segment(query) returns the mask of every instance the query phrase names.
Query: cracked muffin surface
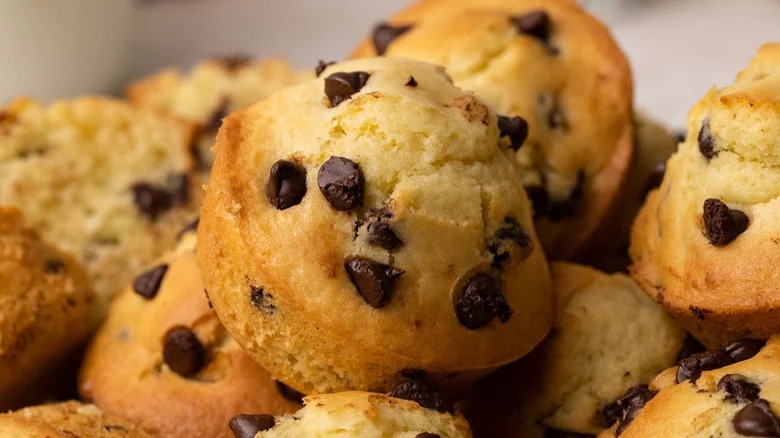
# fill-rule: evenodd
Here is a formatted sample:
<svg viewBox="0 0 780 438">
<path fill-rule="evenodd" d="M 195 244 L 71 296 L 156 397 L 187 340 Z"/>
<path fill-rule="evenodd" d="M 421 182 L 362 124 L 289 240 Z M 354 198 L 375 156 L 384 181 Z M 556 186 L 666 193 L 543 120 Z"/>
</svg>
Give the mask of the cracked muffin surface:
<svg viewBox="0 0 780 438">
<path fill-rule="evenodd" d="M 133 283 L 113 301 L 109 314 L 90 345 L 80 372 L 79 389 L 83 397 L 107 412 L 125 417 L 161 438 L 233 438 L 226 426 L 234 415 L 247 411 L 259 411 L 275 415 L 292 412 L 299 408 L 302 395 L 273 380 L 269 373 L 245 354 L 222 326 L 210 306 L 196 262 L 196 240 L 193 232 L 186 232 L 175 250 L 165 255 L 137 276 Z"/>
<path fill-rule="evenodd" d="M 628 62 L 604 25 L 570 0 L 421 0 L 398 13 L 386 23 L 375 28 L 373 35 L 353 52 L 353 57 L 373 56 L 377 53 L 417 59 L 442 65 L 458 87 L 473 91 L 503 116 L 519 116 L 527 122 L 527 140 L 505 145 L 505 152 L 519 164 L 518 173 L 534 204 L 536 228 L 542 245 L 551 258 L 577 259 L 591 244 L 592 234 L 606 217 L 630 163 L 632 148 L 632 81 Z"/>
<path fill-rule="evenodd" d="M 722 89 L 713 89 L 691 109 L 687 124 L 687 137 L 667 163 L 667 169 L 660 189 L 651 192 L 633 227 L 630 253 L 633 260 L 632 274 L 645 291 L 677 319 L 683 327 L 708 346 L 720 346 L 740 338 L 766 338 L 780 330 L 780 271 L 771 268 L 780 258 L 780 225 L 776 219 L 780 206 L 780 80 L 780 44 L 768 44 L 761 48 L 746 70 L 740 73 L 733 84 Z"/>
<path fill-rule="evenodd" d="M 215 310 L 238 342 L 277 377 L 306 394 L 352 389 L 387 391 L 410 374 L 423 373 L 443 386 L 459 387 L 525 354 L 546 335 L 552 318 L 549 272 L 531 221 L 531 208 L 511 161 L 501 152 L 496 114 L 471 94 L 455 88 L 440 67 L 406 59 L 372 58 L 329 66 L 318 79 L 280 92 L 227 118 L 218 136 L 216 159 L 199 226 L 199 261 Z"/>
</svg>

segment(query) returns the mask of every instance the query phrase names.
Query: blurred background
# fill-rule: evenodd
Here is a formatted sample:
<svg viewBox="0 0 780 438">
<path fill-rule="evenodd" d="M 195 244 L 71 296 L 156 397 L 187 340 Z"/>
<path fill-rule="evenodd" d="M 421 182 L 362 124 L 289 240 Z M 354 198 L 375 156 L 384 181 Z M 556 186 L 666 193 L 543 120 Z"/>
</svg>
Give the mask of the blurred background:
<svg viewBox="0 0 780 438">
<path fill-rule="evenodd" d="M 0 4 L 0 101 L 4 102 L 20 93 L 46 99 L 89 93 L 118 93 L 125 82 L 169 65 L 185 68 L 210 55 L 244 53 L 257 56 L 280 55 L 287 57 L 300 67 L 314 66 L 319 59 L 341 59 L 376 23 L 410 2 L 404 0 L 3 0 Z M 730 83 L 737 71 L 745 67 L 761 43 L 780 40 L 780 0 L 581 0 L 584 5 L 607 22 L 632 62 L 635 80 L 637 105 L 673 127 L 682 128 L 688 108 L 712 86 Z"/>
</svg>

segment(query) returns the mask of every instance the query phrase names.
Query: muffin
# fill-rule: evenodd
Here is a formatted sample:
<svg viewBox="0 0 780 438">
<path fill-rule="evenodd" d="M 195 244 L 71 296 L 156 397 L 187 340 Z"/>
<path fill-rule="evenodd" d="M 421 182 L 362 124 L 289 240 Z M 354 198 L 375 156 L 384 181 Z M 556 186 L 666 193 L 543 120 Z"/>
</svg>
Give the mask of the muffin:
<svg viewBox="0 0 780 438">
<path fill-rule="evenodd" d="M 551 335 L 529 355 L 495 373 L 479 384 L 463 406 L 464 413 L 471 423 L 477 436 L 538 438 L 568 436 L 593 437 L 614 422 L 615 401 L 630 387 L 650 382 L 658 373 L 675 363 L 682 348 L 685 335 L 655 302 L 649 299 L 627 274 L 608 275 L 585 266 L 561 262 L 551 263 L 556 305 L 556 314 Z"/>
<path fill-rule="evenodd" d="M 14 206 L 23 212 L 30 226 L 40 231 L 45 240 L 56 243 L 60 249 L 71 254 L 84 265 L 97 296 L 94 320 L 103 314 L 110 298 L 132 279 L 132 275 L 155 258 L 174 242 L 177 232 L 194 214 L 199 203 L 198 179 L 193 170 L 194 162 L 189 151 L 193 132 L 191 125 L 161 117 L 152 111 L 137 109 L 122 101 L 98 97 L 84 97 L 69 101 L 57 101 L 48 106 L 22 97 L 0 111 L 0 205 Z"/>
<path fill-rule="evenodd" d="M 586 263 L 606 272 L 627 272 L 631 261 L 628 251 L 630 241 L 631 227 L 649 191 L 659 186 L 665 173 L 666 161 L 676 149 L 681 137 L 646 114 L 638 110 L 635 114 L 634 132 L 635 136 L 635 148 L 630 167 L 613 207 L 597 231 L 587 252 L 580 258 Z"/>
<path fill-rule="evenodd" d="M 272 374 L 302 393 L 313 394 L 355 389 L 385 392 L 411 375 L 422 374 L 453 391 L 526 354 L 546 335 L 553 315 L 548 268 L 532 227 L 530 206 L 512 162 L 501 152 L 497 116 L 477 98 L 454 87 L 439 67 L 406 59 L 372 58 L 331 65 L 317 79 L 282 91 L 226 118 L 218 137 L 215 162 L 199 225 L 199 261 L 215 311 L 236 340 Z"/>
<path fill-rule="evenodd" d="M 241 415 L 233 419 L 230 424 L 236 438 L 292 438 L 305 437 L 338 438 L 468 438 L 472 436 L 467 422 L 460 416 L 424 408 L 414 402 L 387 396 L 382 394 L 354 391 L 305 397 L 304 401 L 306 406 L 294 414 L 276 418 L 266 415 Z"/>
<path fill-rule="evenodd" d="M 724 350 L 713 350 L 693 356 L 674 371 L 681 383 L 661 386 L 655 390 L 644 388 L 631 390 L 619 401 L 622 405 L 621 418 L 616 425 L 602 433 L 599 438 L 709 437 L 738 438 L 747 436 L 780 437 L 780 336 L 774 335 L 762 349 L 763 342 L 749 341 L 734 342 Z"/>
<path fill-rule="evenodd" d="M 37 232 L 27 228 L 20 212 L 10 208 L 0 206 L 0 412 L 40 401 L 56 383 L 51 376 L 73 350 L 78 348 L 88 334 L 87 316 L 90 304 L 95 298 L 84 270 L 73 258 L 42 242 Z"/>
<path fill-rule="evenodd" d="M 535 225 L 545 252 L 553 259 L 571 259 L 579 257 L 591 243 L 593 234 L 608 212 L 618 192 L 630 162 L 633 145 L 632 112 L 632 81 L 628 62 L 604 25 L 571 0 L 420 0 L 374 29 L 374 33 L 353 52 L 353 58 L 380 54 L 418 59 L 444 66 L 457 86 L 474 92 L 508 120 L 503 125 L 521 124 L 525 135 L 511 137 L 503 149 L 519 166 L 518 173 L 534 205 Z"/>
<path fill-rule="evenodd" d="M 780 224 L 776 219 L 780 206 L 780 170 L 776 166 L 780 149 L 780 103 L 780 44 L 769 44 L 762 47 L 747 69 L 738 75 L 734 84 L 720 90 L 712 89 L 689 113 L 686 139 L 667 163 L 667 168 L 661 187 L 650 194 L 633 227 L 631 247 L 632 275 L 644 290 L 678 320 L 681 325 L 708 347 L 718 347 L 740 338 L 764 339 L 780 331 L 780 270 L 767 268 L 780 258 Z"/>
<path fill-rule="evenodd" d="M 105 414 L 93 405 L 88 405 L 73 401 L 62 403 L 29 407 L 13 412 L 0 414 L 0 434 L 5 438 L 151 438 L 153 437 L 131 423 L 119 418 Z"/>
<path fill-rule="evenodd" d="M 259 100 L 279 89 L 296 84 L 313 76 L 313 72 L 295 70 L 286 60 L 275 58 L 255 60 L 242 56 L 232 56 L 205 60 L 185 74 L 173 68 L 166 69 L 132 83 L 126 88 L 126 95 L 130 101 L 141 106 L 151 108 L 181 118 L 197 125 L 200 129 L 196 145 L 198 164 L 203 176 L 207 177 L 213 161 L 213 154 L 210 149 L 214 144 L 216 133 L 224 117 L 234 110 Z"/>
<path fill-rule="evenodd" d="M 194 233 L 187 232 L 176 249 L 163 257 L 136 278 L 132 285 L 114 300 L 107 318 L 93 340 L 82 367 L 79 387 L 83 397 L 108 412 L 127 418 L 160 438 L 227 438 L 231 435 L 225 424 L 234 416 L 242 412 L 260 411 L 276 415 L 296 411 L 300 406 L 300 394 L 273 380 L 269 374 L 246 355 L 221 326 L 209 304 L 196 262 Z"/>
</svg>

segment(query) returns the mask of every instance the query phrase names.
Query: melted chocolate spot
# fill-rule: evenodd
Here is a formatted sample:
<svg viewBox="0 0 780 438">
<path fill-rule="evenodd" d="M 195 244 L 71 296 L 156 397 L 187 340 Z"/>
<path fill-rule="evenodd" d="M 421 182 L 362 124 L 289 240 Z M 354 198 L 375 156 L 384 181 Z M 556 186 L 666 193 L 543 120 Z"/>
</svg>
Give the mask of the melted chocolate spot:
<svg viewBox="0 0 780 438">
<path fill-rule="evenodd" d="M 358 257 L 354 257 L 345 261 L 345 268 L 351 281 L 356 288 L 358 292 L 368 304 L 375 308 L 380 308 L 386 306 L 391 300 L 397 278 L 402 275 L 404 271 L 391 266 L 382 264 L 368 259 Z"/>
<path fill-rule="evenodd" d="M 497 316 L 502 323 L 506 323 L 511 317 L 513 312 L 503 295 L 500 281 L 485 273 L 479 273 L 472 277 L 456 295 L 454 301 L 455 314 L 460 324 L 469 329 L 474 330 L 484 326 L 490 322 Z"/>
<path fill-rule="evenodd" d="M 434 381 L 409 381 L 400 383 L 389 395 L 393 397 L 417 402 L 422 408 L 431 409 L 444 413 L 453 413 L 453 405 L 451 401 L 438 387 Z"/>
</svg>

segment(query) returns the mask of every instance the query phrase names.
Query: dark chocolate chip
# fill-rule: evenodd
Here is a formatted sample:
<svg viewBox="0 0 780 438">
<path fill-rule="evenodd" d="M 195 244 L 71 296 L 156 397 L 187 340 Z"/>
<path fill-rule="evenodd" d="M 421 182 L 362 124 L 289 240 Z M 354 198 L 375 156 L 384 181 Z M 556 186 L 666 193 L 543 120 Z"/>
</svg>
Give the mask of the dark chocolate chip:
<svg viewBox="0 0 780 438">
<path fill-rule="evenodd" d="M 330 75 L 324 80 L 325 84 L 324 91 L 332 107 L 338 106 L 339 104 L 348 99 L 354 94 L 360 91 L 368 81 L 370 74 L 366 72 L 359 71 L 357 72 L 337 72 Z"/>
<path fill-rule="evenodd" d="M 222 98 L 222 99 L 218 107 L 215 108 L 211 115 L 207 120 L 204 125 L 205 130 L 209 132 L 217 132 L 221 126 L 223 119 L 227 117 L 229 113 L 230 101 L 226 98 Z"/>
<path fill-rule="evenodd" d="M 678 352 L 677 360 L 678 362 L 683 359 L 691 356 L 696 353 L 701 353 L 706 351 L 706 347 L 705 347 L 697 340 L 689 334 L 687 334 L 683 340 L 683 344 L 679 353 Z"/>
<path fill-rule="evenodd" d="M 591 434 L 587 434 L 570 431 L 558 430 L 559 429 L 545 428 L 544 438 L 596 438 L 596 436 Z"/>
<path fill-rule="evenodd" d="M 549 200 L 549 196 L 545 188 L 539 185 L 530 185 L 524 187 L 528 197 L 532 204 L 534 212 L 534 219 L 546 215 Z"/>
<path fill-rule="evenodd" d="M 153 221 L 157 219 L 161 214 L 168 210 L 173 206 L 174 202 L 173 198 L 169 192 L 165 189 L 148 183 L 136 183 L 131 188 L 135 205 L 139 212 Z"/>
<path fill-rule="evenodd" d="M 47 258 L 44 263 L 44 270 L 46 273 L 53 274 L 58 273 L 64 270 L 66 266 L 63 260 L 56 258 Z"/>
<path fill-rule="evenodd" d="M 399 247 L 404 243 L 401 240 L 393 230 L 388 223 L 381 221 L 370 221 L 367 226 L 368 235 L 367 240 L 369 244 L 379 246 L 389 251 L 392 251 Z"/>
<path fill-rule="evenodd" d="M 254 415 L 240 414 L 232 418 L 229 423 L 229 428 L 233 433 L 235 438 L 254 438 L 257 433 L 272 428 L 275 424 L 275 420 L 273 416 L 264 414 Z"/>
<path fill-rule="evenodd" d="M 174 204 L 181 205 L 186 205 L 190 200 L 190 189 L 191 185 L 190 176 L 185 173 L 181 173 L 177 174 L 171 175 L 168 178 L 168 185 L 170 189 L 171 198 Z"/>
<path fill-rule="evenodd" d="M 438 387 L 435 382 L 431 381 L 411 381 L 403 382 L 396 387 L 389 395 L 396 398 L 410 400 L 416 402 L 422 407 L 428 409 L 432 409 L 443 413 L 448 412 L 453 412 L 453 405 L 451 401 Z"/>
<path fill-rule="evenodd" d="M 780 419 L 775 415 L 767 401 L 762 398 L 749 404 L 736 413 L 732 421 L 732 423 L 737 433 L 746 436 L 773 437 L 780 437 Z"/>
<path fill-rule="evenodd" d="M 616 401 L 607 405 L 602 408 L 601 412 L 603 423 L 604 428 L 609 428 L 619 420 L 622 414 L 622 409 L 618 405 Z"/>
<path fill-rule="evenodd" d="M 387 49 L 394 39 L 411 29 L 411 25 L 392 26 L 385 23 L 379 23 L 374 29 L 372 38 L 377 55 L 381 56 L 385 54 Z"/>
<path fill-rule="evenodd" d="M 331 65 L 335 64 L 335 61 L 326 62 L 322 60 L 319 60 L 315 69 L 316 78 L 317 77 L 318 77 L 323 73 L 325 69 Z"/>
<path fill-rule="evenodd" d="M 191 231 L 193 231 L 197 230 L 199 223 L 199 216 L 192 221 L 184 226 L 177 234 L 177 239 L 179 239 L 185 234 Z"/>
<path fill-rule="evenodd" d="M 641 197 L 643 198 L 652 190 L 660 187 L 664 177 L 666 169 L 666 162 L 662 163 L 658 163 L 652 168 L 647 177 L 643 191 Z"/>
<path fill-rule="evenodd" d="M 358 257 L 353 257 L 345 262 L 345 268 L 349 278 L 356 288 L 358 292 L 368 304 L 375 308 L 380 308 L 386 306 L 391 300 L 396 280 L 405 272 L 396 268 L 367 259 Z"/>
<path fill-rule="evenodd" d="M 506 217 L 502 225 L 498 229 L 492 242 L 488 245 L 488 249 L 493 255 L 493 261 L 492 265 L 495 267 L 501 267 L 504 262 L 508 260 L 511 254 L 511 247 L 516 245 L 519 249 L 516 255 L 516 262 L 520 262 L 526 259 L 533 251 L 534 247 L 533 242 L 530 237 L 524 230 L 520 224 L 512 217 Z"/>
<path fill-rule="evenodd" d="M 262 287 L 250 286 L 250 301 L 253 306 L 269 314 L 272 314 L 276 311 L 277 307 L 271 303 L 273 296 L 265 291 Z"/>
<path fill-rule="evenodd" d="M 685 131 L 681 131 L 677 133 L 676 137 L 677 143 L 682 143 L 686 140 L 687 134 Z"/>
<path fill-rule="evenodd" d="M 694 383 L 698 379 L 702 372 L 716 369 L 729 365 L 734 362 L 725 349 L 716 349 L 714 350 L 708 350 L 702 353 L 696 353 L 679 361 L 679 367 L 677 371 L 676 378 L 677 384 L 689 379 Z"/>
<path fill-rule="evenodd" d="M 551 221 L 556 222 L 572 216 L 575 212 L 578 201 L 582 198 L 584 190 L 584 172 L 580 171 L 578 174 L 576 183 L 572 188 L 567 198 L 560 200 L 553 200 L 548 203 L 546 214 Z"/>
<path fill-rule="evenodd" d="M 729 344 L 725 349 L 731 358 L 736 362 L 747 360 L 753 357 L 765 346 L 766 342 L 761 340 L 747 339 L 742 339 Z"/>
<path fill-rule="evenodd" d="M 427 432 L 423 432 L 416 435 L 415 438 L 440 438 L 440 435 L 438 434 Z"/>
<path fill-rule="evenodd" d="M 184 377 L 190 377 L 196 375 L 202 368 L 205 364 L 206 353 L 203 346 L 197 337 L 189 328 L 182 326 L 177 326 L 170 329 L 166 334 L 164 339 L 163 356 L 164 361 L 172 371 Z"/>
<path fill-rule="evenodd" d="M 709 119 L 710 118 L 706 118 L 703 122 L 697 138 L 700 152 L 708 161 L 712 159 L 716 154 L 714 150 L 714 140 L 711 134 Z"/>
<path fill-rule="evenodd" d="M 293 402 L 302 404 L 305 395 L 292 388 L 280 381 L 275 381 L 276 387 L 279 392 L 282 396 L 288 400 Z"/>
<path fill-rule="evenodd" d="M 239 69 L 247 66 L 252 62 L 252 57 L 248 55 L 244 54 L 233 54 L 231 55 L 214 57 L 214 59 L 222 64 L 225 68 L 231 72 L 234 72 Z"/>
<path fill-rule="evenodd" d="M 756 401 L 759 397 L 760 389 L 758 385 L 748 382 L 745 376 L 734 374 L 726 374 L 717 382 L 717 389 L 729 393 L 725 398 L 727 400 L 734 400 L 739 403 Z"/>
<path fill-rule="evenodd" d="M 746 230 L 750 221 L 744 212 L 730 209 L 726 204 L 719 200 L 714 198 L 709 198 L 704 202 L 702 219 L 705 227 L 705 235 L 713 246 L 725 246 Z"/>
<path fill-rule="evenodd" d="M 511 318 L 513 312 L 503 296 L 501 282 L 487 273 L 478 273 L 470 279 L 460 291 L 455 294 L 454 301 L 455 314 L 461 325 L 472 330 L 482 327 L 490 322 L 497 316 L 503 324 Z"/>
<path fill-rule="evenodd" d="M 306 183 L 306 169 L 302 166 L 294 162 L 283 160 L 278 160 L 272 166 L 269 173 L 269 177 L 265 188 L 268 201 L 278 210 L 284 210 L 299 204 L 305 195 L 307 190 Z"/>
<path fill-rule="evenodd" d="M 616 401 L 617 405 L 621 410 L 621 414 L 618 420 L 618 426 L 616 430 L 616 435 L 620 435 L 630 424 L 647 402 L 651 400 L 657 393 L 649 389 L 647 385 L 638 385 L 629 389 Z"/>
<path fill-rule="evenodd" d="M 519 33 L 530 35 L 542 40 L 547 40 L 550 33 L 550 20 L 548 14 L 542 10 L 535 10 L 518 17 L 513 17 L 512 20 Z"/>
<path fill-rule="evenodd" d="M 528 123 L 523 118 L 515 116 L 516 117 L 510 117 L 498 115 L 498 126 L 502 137 L 503 136 L 509 136 L 511 143 L 510 148 L 515 151 L 519 150 L 527 138 L 528 134 Z"/>
<path fill-rule="evenodd" d="M 548 124 L 551 129 L 556 130 L 567 131 L 569 127 L 569 122 L 565 116 L 563 111 L 557 101 L 553 105 L 548 114 Z"/>
<path fill-rule="evenodd" d="M 414 77 L 413 76 L 409 76 L 409 78 L 407 82 L 406 81 L 405 86 L 412 87 L 416 87 L 418 84 Z"/>
<path fill-rule="evenodd" d="M 353 208 L 362 206 L 364 189 L 365 183 L 363 174 L 358 164 L 346 158 L 340 157 L 330 157 L 320 168 L 318 174 L 318 183 L 320 190 L 325 198 L 334 209 L 341 211 L 347 211 Z"/>
<path fill-rule="evenodd" d="M 153 299 L 157 294 L 163 279 L 168 269 L 168 264 L 161 264 L 146 271 L 136 278 L 133 283 L 133 290 L 139 295 L 147 299 Z"/>
</svg>

